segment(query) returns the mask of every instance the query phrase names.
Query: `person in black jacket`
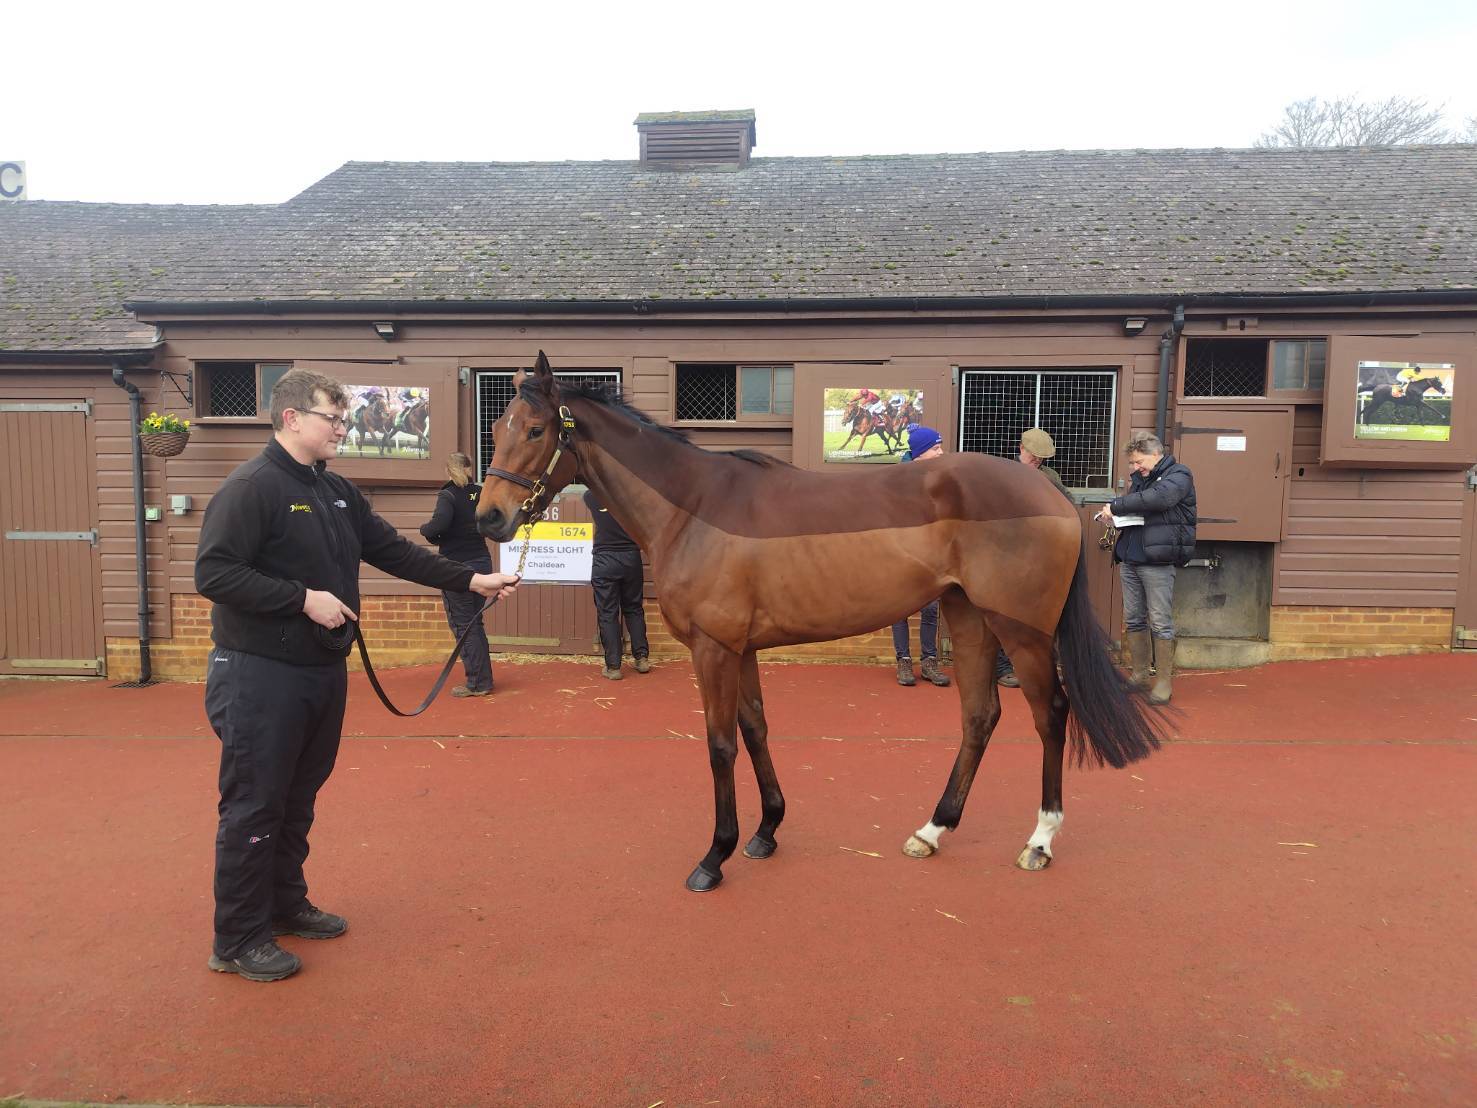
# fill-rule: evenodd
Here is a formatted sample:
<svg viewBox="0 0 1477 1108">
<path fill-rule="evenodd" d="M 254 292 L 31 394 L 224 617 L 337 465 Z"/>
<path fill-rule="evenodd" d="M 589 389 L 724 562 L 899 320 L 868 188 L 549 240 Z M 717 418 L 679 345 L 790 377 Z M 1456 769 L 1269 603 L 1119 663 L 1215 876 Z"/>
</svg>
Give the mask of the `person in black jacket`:
<svg viewBox="0 0 1477 1108">
<path fill-rule="evenodd" d="M 447 469 L 450 480 L 439 490 L 432 518 L 420 527 L 420 532 L 427 540 L 437 543 L 441 556 L 461 563 L 480 573 L 491 573 L 491 558 L 485 540 L 476 527 L 475 511 L 481 488 L 471 481 L 472 463 L 468 456 L 460 452 L 449 455 Z M 488 696 L 494 685 L 488 640 L 482 620 L 482 603 L 479 597 L 466 591 L 446 589 L 442 594 L 444 607 L 453 636 L 458 637 L 471 625 L 471 630 L 462 644 L 461 655 L 467 683 L 452 688 L 451 695 L 459 698 Z"/>
<path fill-rule="evenodd" d="M 214 941 L 208 968 L 258 981 L 278 980 L 298 971 L 300 960 L 276 944 L 277 934 L 325 940 L 345 932 L 347 921 L 311 905 L 303 872 L 316 795 L 332 771 L 339 745 L 347 688 L 346 658 L 353 640 L 342 633 L 359 607 L 358 573 L 361 559 L 390 574 L 432 587 L 503 596 L 511 593 L 516 577 L 477 573 L 408 541 L 372 510 L 356 486 L 325 468 L 346 435 L 347 394 L 339 381 L 295 369 L 278 380 L 272 395 L 273 437 L 259 456 L 237 467 L 211 499 L 203 521 L 195 566 L 196 589 L 214 603 L 205 704 L 210 723 L 221 741 L 219 821 L 216 839 Z"/>
<path fill-rule="evenodd" d="M 583 501 L 591 513 L 595 529 L 592 551 L 592 586 L 597 614 L 597 623 L 604 659 L 602 676 L 611 680 L 622 680 L 622 618 L 629 638 L 636 672 L 645 674 L 650 671 L 649 650 L 643 606 L 643 569 L 639 547 L 591 489 L 586 491 Z"/>
<path fill-rule="evenodd" d="M 1131 490 L 1114 499 L 1095 516 L 1100 522 L 1110 522 L 1113 516 L 1142 515 L 1144 524 L 1121 527 L 1114 549 L 1114 560 L 1120 564 L 1125 621 L 1133 682 L 1143 688 L 1148 685 L 1151 658 L 1156 668 L 1150 699 L 1155 704 L 1170 702 L 1175 654 L 1175 634 L 1172 616 L 1173 587 L 1177 569 L 1193 557 L 1197 519 L 1194 481 L 1190 470 L 1165 452 L 1161 441 L 1153 434 L 1139 433 L 1126 446 L 1131 475 Z"/>
</svg>

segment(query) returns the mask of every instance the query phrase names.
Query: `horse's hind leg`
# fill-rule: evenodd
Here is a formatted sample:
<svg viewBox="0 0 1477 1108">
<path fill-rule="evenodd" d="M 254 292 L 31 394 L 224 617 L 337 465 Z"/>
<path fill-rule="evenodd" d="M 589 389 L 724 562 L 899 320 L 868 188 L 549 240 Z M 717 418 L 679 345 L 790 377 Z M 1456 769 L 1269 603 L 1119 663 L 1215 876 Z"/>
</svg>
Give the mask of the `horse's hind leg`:
<svg viewBox="0 0 1477 1108">
<path fill-rule="evenodd" d="M 738 725 L 755 772 L 760 793 L 762 809 L 761 822 L 755 834 L 744 848 L 743 852 L 748 858 L 761 859 L 771 856 L 777 847 L 775 832 L 785 815 L 785 802 L 770 755 L 767 743 L 767 724 L 764 713 L 756 652 L 750 651 L 744 655 L 741 664 L 737 707 Z"/>
<path fill-rule="evenodd" d="M 915 832 L 903 846 L 903 853 L 916 858 L 928 857 L 939 849 L 942 832 L 957 829 L 970 788 L 1000 713 L 999 695 L 994 676 L 998 643 L 980 611 L 967 600 L 961 588 L 952 587 L 940 598 L 954 646 L 955 682 L 960 695 L 964 737 L 945 790 L 929 823 Z"/>
<path fill-rule="evenodd" d="M 714 784 L 715 808 L 715 828 L 711 848 L 685 881 L 689 891 L 704 892 L 716 888 L 722 880 L 721 865 L 734 853 L 739 833 L 736 809 L 734 767 L 737 751 L 736 714 L 740 669 L 740 657 L 699 630 L 693 629 L 692 654 L 704 707 L 710 763 Z"/>
<path fill-rule="evenodd" d="M 991 622 L 1003 641 L 1031 710 L 1036 728 L 1043 744 L 1042 796 L 1036 829 L 1015 862 L 1019 868 L 1033 871 L 1046 868 L 1052 861 L 1052 841 L 1063 821 L 1062 798 L 1063 768 L 1068 710 L 1068 702 L 1057 675 L 1052 637 L 1036 629 L 996 615 Z"/>
</svg>

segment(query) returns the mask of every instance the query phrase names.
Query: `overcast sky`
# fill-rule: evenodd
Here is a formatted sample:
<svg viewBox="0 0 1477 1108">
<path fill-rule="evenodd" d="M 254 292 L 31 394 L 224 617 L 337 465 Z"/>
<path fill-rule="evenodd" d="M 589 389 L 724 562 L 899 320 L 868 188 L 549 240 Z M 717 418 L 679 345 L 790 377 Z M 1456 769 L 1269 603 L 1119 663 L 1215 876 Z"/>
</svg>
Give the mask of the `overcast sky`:
<svg viewBox="0 0 1477 1108">
<path fill-rule="evenodd" d="M 1477 114 L 1477 4 L 1425 0 L 1199 3 L 805 3 L 625 3 L 528 5 L 411 3 L 222 2 L 81 4 L 62 0 L 20 0 L 0 17 L 0 160 L 25 160 L 31 199 L 175 203 L 275 203 L 291 197 L 347 160 L 539 161 L 635 158 L 634 116 L 641 111 L 755 108 L 759 156 L 1005 151 L 1018 149 L 1250 146 L 1292 100 L 1314 95 L 1409 96 L 1444 105 L 1453 126 Z"/>
</svg>

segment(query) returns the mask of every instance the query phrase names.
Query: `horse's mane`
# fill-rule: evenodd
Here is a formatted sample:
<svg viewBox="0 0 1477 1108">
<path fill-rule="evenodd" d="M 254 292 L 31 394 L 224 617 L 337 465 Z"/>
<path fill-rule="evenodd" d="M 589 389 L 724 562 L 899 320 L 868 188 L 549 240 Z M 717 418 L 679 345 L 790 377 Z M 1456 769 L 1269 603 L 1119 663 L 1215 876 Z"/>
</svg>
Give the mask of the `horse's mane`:
<svg viewBox="0 0 1477 1108">
<path fill-rule="evenodd" d="M 559 381 L 558 388 L 563 392 L 614 410 L 659 434 L 694 449 L 703 449 L 693 443 L 686 432 L 660 423 L 640 409 L 626 400 L 619 386 L 605 381 L 587 379 L 575 383 Z M 787 462 L 748 448 L 730 451 L 714 451 L 708 452 L 762 466 L 792 468 Z M 536 378 L 528 377 L 518 390 L 521 397 L 537 409 L 547 411 L 550 407 L 549 395 L 539 386 Z"/>
</svg>

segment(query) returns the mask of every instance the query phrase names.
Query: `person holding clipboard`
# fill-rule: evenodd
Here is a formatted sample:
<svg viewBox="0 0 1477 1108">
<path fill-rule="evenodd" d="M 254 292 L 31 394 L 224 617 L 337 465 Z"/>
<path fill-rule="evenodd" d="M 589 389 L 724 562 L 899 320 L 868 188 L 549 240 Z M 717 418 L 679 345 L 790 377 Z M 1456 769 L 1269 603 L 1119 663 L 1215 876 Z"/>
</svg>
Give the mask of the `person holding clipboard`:
<svg viewBox="0 0 1477 1108">
<path fill-rule="evenodd" d="M 1187 563 L 1194 554 L 1197 513 L 1192 471 L 1169 455 L 1156 435 L 1136 432 L 1125 448 L 1131 475 L 1130 490 L 1106 504 L 1094 518 L 1120 528 L 1113 559 L 1119 566 L 1132 681 L 1140 688 L 1149 686 L 1149 664 L 1154 661 L 1155 675 L 1149 698 L 1152 703 L 1165 704 L 1171 700 L 1176 643 L 1172 614 L 1173 589 L 1177 568 Z"/>
</svg>

